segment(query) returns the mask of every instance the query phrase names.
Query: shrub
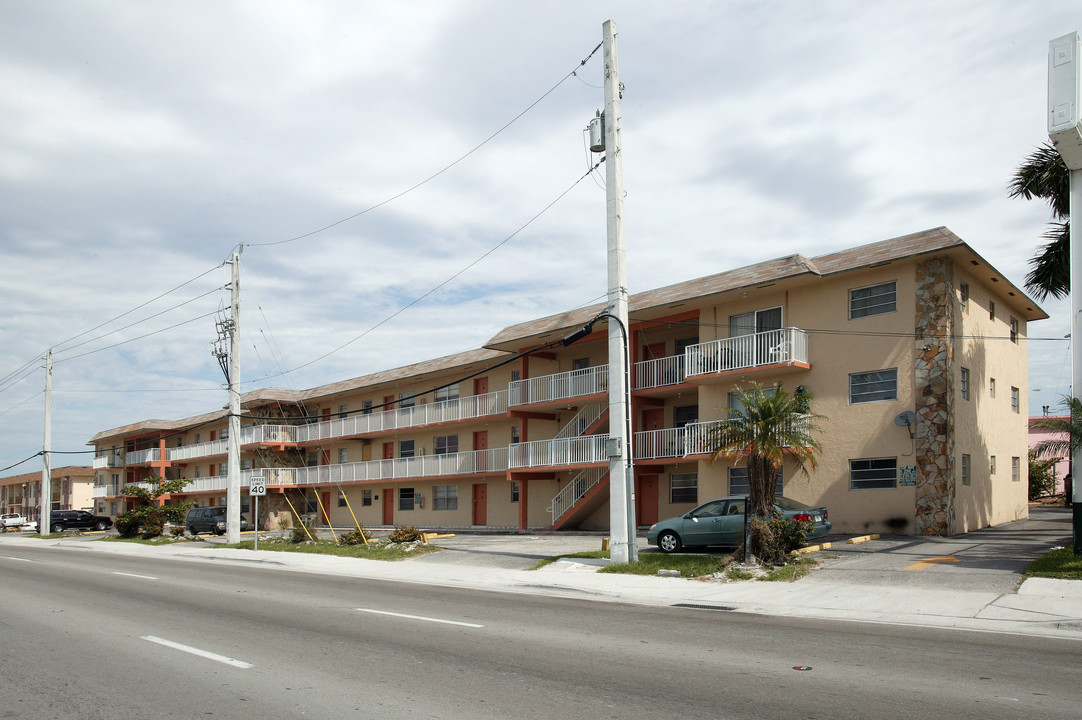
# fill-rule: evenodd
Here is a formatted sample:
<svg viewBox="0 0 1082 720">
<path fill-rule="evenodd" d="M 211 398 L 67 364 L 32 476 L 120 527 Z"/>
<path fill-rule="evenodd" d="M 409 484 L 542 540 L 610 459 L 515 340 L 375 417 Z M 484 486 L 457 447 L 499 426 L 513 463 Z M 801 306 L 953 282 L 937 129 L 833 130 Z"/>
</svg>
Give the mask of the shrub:
<svg viewBox="0 0 1082 720">
<path fill-rule="evenodd" d="M 1050 496 L 1055 493 L 1057 481 L 1055 475 L 1055 468 L 1058 458 L 1048 459 L 1041 459 L 1032 449 L 1029 453 L 1028 486 L 1028 500 L 1034 501 L 1046 496 Z"/>
<path fill-rule="evenodd" d="M 424 540 L 422 533 L 412 526 L 402 526 L 396 525 L 394 530 L 388 535 L 388 540 L 393 543 L 419 542 Z"/>
<path fill-rule="evenodd" d="M 290 537 L 290 542 L 296 544 L 307 542 L 310 539 L 309 534 L 310 531 L 305 523 L 299 523 L 297 526 L 293 527 Z"/>
<path fill-rule="evenodd" d="M 776 514 L 768 521 L 758 518 L 752 518 L 752 555 L 764 563 L 772 565 L 785 565 L 788 561 L 790 552 L 802 546 L 807 533 L 812 527 L 811 523 L 793 520 Z M 740 558 L 743 554 L 743 542 L 741 542 L 733 556 Z"/>
<path fill-rule="evenodd" d="M 351 531 L 340 536 L 339 541 L 341 545 L 353 546 L 354 545 L 365 545 L 370 538 L 366 532 L 365 534 L 363 527 L 357 530 Z"/>
<path fill-rule="evenodd" d="M 114 525 L 120 537 L 125 538 L 133 538 L 139 534 L 140 519 L 134 516 L 130 510 L 117 516 L 115 520 Z"/>
</svg>

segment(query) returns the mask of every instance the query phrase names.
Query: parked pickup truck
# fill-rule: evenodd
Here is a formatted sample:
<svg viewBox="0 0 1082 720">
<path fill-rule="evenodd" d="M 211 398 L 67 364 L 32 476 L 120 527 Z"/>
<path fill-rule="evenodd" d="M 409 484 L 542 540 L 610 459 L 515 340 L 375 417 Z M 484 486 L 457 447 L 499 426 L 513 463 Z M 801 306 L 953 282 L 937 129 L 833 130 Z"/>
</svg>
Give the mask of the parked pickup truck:
<svg viewBox="0 0 1082 720">
<path fill-rule="evenodd" d="M 25 517 L 18 513 L 5 513 L 0 516 L 0 520 L 4 529 L 17 529 L 28 522 Z"/>
</svg>

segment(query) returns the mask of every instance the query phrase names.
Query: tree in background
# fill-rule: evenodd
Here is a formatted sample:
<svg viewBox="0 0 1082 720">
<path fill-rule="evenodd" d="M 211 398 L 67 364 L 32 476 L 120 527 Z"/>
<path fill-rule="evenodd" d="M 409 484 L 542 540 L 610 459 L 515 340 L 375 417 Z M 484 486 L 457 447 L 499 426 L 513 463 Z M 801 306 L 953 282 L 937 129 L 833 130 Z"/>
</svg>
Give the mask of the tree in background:
<svg viewBox="0 0 1082 720">
<path fill-rule="evenodd" d="M 182 525 L 187 512 L 191 508 L 196 506 L 196 502 L 189 502 L 177 505 L 158 505 L 160 496 L 182 492 L 184 487 L 191 483 L 191 479 L 178 479 L 159 482 L 152 490 L 129 484 L 122 489 L 124 494 L 138 498 L 142 502 L 134 508 L 117 516 L 115 526 L 120 536 L 128 538 L 140 536 L 146 540 L 162 535 L 166 524 Z"/>
<path fill-rule="evenodd" d="M 1041 301 L 1051 296 L 1058 299 L 1067 296 L 1070 290 L 1070 233 L 1069 172 L 1057 149 L 1049 143 L 1045 143 L 1028 156 L 1016 170 L 1008 186 L 1010 197 L 1021 197 L 1025 199 L 1041 198 L 1047 201 L 1052 211 L 1053 219 L 1043 237 L 1047 241 L 1030 260 L 1030 271 L 1025 278 L 1026 287 Z"/>
</svg>

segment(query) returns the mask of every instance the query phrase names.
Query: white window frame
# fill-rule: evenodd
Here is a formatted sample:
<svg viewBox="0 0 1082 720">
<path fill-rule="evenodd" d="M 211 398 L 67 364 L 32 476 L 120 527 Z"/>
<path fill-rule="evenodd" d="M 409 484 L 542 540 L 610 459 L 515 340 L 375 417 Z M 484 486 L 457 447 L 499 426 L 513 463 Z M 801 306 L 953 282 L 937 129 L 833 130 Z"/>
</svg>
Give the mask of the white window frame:
<svg viewBox="0 0 1082 720">
<path fill-rule="evenodd" d="M 968 454 L 962 454 L 961 459 L 961 479 L 962 485 L 967 486 L 971 485 L 971 456 Z"/>
<path fill-rule="evenodd" d="M 685 504 L 698 505 L 698 475 L 695 471 L 694 473 L 671 473 L 669 479 L 669 496 L 670 504 Z M 693 499 L 682 499 L 686 495 L 693 495 Z M 676 494 L 680 495 L 681 499 L 676 499 Z"/>
<path fill-rule="evenodd" d="M 433 454 L 438 455 L 457 454 L 459 451 L 459 443 L 458 434 L 450 435 L 435 436 L 433 443 Z"/>
<path fill-rule="evenodd" d="M 1019 337 L 1019 329 L 1020 325 L 1018 320 L 1014 317 L 1010 317 L 1009 322 L 1009 336 L 1011 342 L 1017 344 Z"/>
<path fill-rule="evenodd" d="M 898 463 L 896 457 L 883 457 L 879 458 L 859 458 L 850 460 L 850 490 L 862 490 L 893 489 L 897 487 L 898 473 Z"/>
<path fill-rule="evenodd" d="M 362 506 L 372 506 L 373 493 L 371 489 L 362 489 Z"/>
<path fill-rule="evenodd" d="M 1020 457 L 1014 455 L 1011 460 L 1012 478 L 1012 482 L 1020 482 Z"/>
<path fill-rule="evenodd" d="M 728 468 L 728 495 L 750 495 L 750 484 L 748 479 L 746 466 L 734 466 Z M 783 490 L 784 478 L 784 467 L 779 472 L 775 488 L 776 495 L 780 496 L 784 496 Z M 738 482 L 737 489 L 734 489 L 734 481 Z"/>
<path fill-rule="evenodd" d="M 897 280 L 873 285 L 850 289 L 848 306 L 850 320 L 897 312 Z M 858 307 L 853 307 L 856 301 Z"/>
<path fill-rule="evenodd" d="M 1012 412 L 1016 414 L 1020 413 L 1020 393 L 1019 388 L 1011 386 L 1011 406 Z"/>
<path fill-rule="evenodd" d="M 960 302 L 961 304 L 963 313 L 968 314 L 969 296 L 969 287 L 968 283 L 960 282 L 959 287 Z"/>
<path fill-rule="evenodd" d="M 411 511 L 415 509 L 416 495 L 414 487 L 400 487 L 398 490 L 398 511 Z"/>
<path fill-rule="evenodd" d="M 338 455 L 338 464 L 346 464 L 349 462 L 348 455 L 348 448 L 339 448 Z"/>
<path fill-rule="evenodd" d="M 445 387 L 436 389 L 434 392 L 434 402 L 446 402 L 459 399 L 460 397 L 460 384 L 458 383 Z"/>
<path fill-rule="evenodd" d="M 433 511 L 446 510 L 458 510 L 458 502 L 457 485 L 437 485 L 433 487 Z"/>
<path fill-rule="evenodd" d="M 990 398 L 996 398 L 996 382 L 995 378 L 990 378 L 989 387 Z"/>
<path fill-rule="evenodd" d="M 969 386 L 970 378 L 970 369 L 962 367 L 960 373 L 960 395 L 962 400 L 970 400 L 970 390 Z"/>
<path fill-rule="evenodd" d="M 853 373 L 849 374 L 849 401 L 851 405 L 885 401 L 894 401 L 898 399 L 898 372 L 896 367 L 886 369 Z M 855 393 L 855 387 L 893 382 L 893 390 L 862 390 Z"/>
</svg>

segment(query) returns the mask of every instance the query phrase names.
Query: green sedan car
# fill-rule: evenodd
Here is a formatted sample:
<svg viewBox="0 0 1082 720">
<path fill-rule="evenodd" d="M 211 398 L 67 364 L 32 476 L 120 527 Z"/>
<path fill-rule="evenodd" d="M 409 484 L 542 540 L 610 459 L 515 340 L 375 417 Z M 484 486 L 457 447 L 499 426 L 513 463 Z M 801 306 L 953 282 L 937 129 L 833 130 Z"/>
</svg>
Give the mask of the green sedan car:
<svg viewBox="0 0 1082 720">
<path fill-rule="evenodd" d="M 663 520 L 651 526 L 647 534 L 647 544 L 655 545 L 668 554 L 678 552 L 684 547 L 697 546 L 734 546 L 739 544 L 743 531 L 744 513 L 746 496 L 733 496 L 709 501 L 680 516 Z M 775 500 L 775 507 L 782 516 L 811 523 L 812 527 L 805 539 L 817 538 L 828 534 L 832 528 L 826 507 L 811 507 L 787 498 L 778 496 Z"/>
</svg>

